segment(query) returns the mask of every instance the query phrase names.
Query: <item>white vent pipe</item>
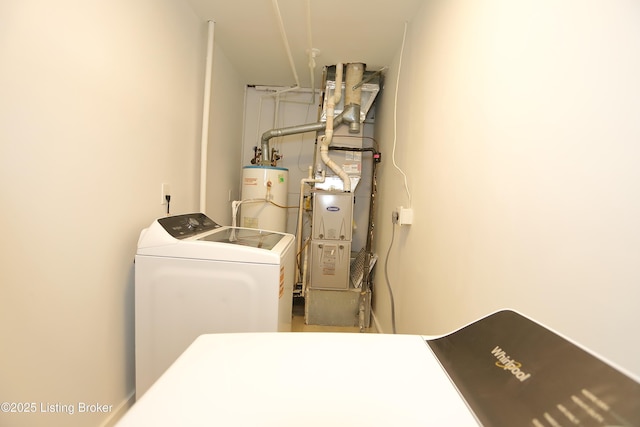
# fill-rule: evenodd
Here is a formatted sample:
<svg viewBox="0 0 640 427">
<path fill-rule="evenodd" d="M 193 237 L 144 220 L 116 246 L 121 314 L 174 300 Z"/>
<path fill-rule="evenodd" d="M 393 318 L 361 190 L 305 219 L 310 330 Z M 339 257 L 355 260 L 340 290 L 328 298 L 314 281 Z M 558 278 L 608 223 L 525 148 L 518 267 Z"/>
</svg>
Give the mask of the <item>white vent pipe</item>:
<svg viewBox="0 0 640 427">
<path fill-rule="evenodd" d="M 328 99 L 327 103 L 326 124 L 325 135 L 321 138 L 320 155 L 323 162 L 335 173 L 340 177 L 343 182 L 343 188 L 345 192 L 351 192 L 351 182 L 347 173 L 328 156 L 328 148 L 332 141 L 334 130 L 334 115 L 335 105 L 340 101 L 342 92 L 342 84 L 343 64 L 339 62 L 336 66 L 336 73 L 335 88 L 332 95 Z"/>
<path fill-rule="evenodd" d="M 212 66 L 213 61 L 214 39 L 214 21 L 208 21 L 208 38 L 206 63 L 203 108 L 202 121 L 201 144 L 200 187 L 200 212 L 206 213 L 206 191 L 208 159 L 209 116 L 211 92 Z"/>
<path fill-rule="evenodd" d="M 307 37 L 308 47 L 307 51 L 308 57 L 308 64 L 310 75 L 310 86 L 312 90 L 312 104 L 315 104 L 315 67 L 316 69 L 315 57 L 319 55 L 320 51 L 317 49 L 313 48 L 312 38 L 311 19 L 311 0 L 306 0 L 307 22 Z"/>
</svg>

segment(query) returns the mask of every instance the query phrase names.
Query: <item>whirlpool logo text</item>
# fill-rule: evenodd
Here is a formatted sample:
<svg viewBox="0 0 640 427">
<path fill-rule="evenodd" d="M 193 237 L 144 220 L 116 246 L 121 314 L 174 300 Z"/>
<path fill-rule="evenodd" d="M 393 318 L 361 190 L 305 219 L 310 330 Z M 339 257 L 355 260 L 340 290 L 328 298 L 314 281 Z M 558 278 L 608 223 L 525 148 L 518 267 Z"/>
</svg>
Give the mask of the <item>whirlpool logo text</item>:
<svg viewBox="0 0 640 427">
<path fill-rule="evenodd" d="M 498 346 L 496 346 L 490 353 L 498 359 L 495 363 L 496 366 L 506 371 L 510 371 L 519 381 L 523 382 L 528 379 L 531 375 L 530 373 L 526 373 L 521 370 L 522 363 L 516 361 L 507 355 L 505 351 Z"/>
</svg>

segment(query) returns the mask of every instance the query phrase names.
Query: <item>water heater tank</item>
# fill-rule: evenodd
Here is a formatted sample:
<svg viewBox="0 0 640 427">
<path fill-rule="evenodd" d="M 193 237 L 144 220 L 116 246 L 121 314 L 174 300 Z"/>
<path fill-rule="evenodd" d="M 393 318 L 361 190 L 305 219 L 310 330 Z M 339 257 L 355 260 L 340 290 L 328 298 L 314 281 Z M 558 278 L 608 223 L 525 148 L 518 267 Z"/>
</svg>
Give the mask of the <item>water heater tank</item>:
<svg viewBox="0 0 640 427">
<path fill-rule="evenodd" d="M 242 190 L 242 198 L 240 226 L 245 227 L 282 232 L 286 232 L 288 180 L 288 169 L 278 167 L 253 165 L 243 167 Z"/>
</svg>

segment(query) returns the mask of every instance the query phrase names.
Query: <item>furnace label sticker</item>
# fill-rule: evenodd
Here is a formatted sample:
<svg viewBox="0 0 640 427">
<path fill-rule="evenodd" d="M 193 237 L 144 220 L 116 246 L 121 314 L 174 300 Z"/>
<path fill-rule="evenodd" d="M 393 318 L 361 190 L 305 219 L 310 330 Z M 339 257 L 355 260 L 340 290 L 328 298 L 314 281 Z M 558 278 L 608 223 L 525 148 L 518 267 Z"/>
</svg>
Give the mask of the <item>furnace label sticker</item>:
<svg viewBox="0 0 640 427">
<path fill-rule="evenodd" d="M 335 245 L 325 245 L 322 250 L 322 260 L 321 258 L 322 274 L 325 275 L 336 275 L 337 249 Z"/>
</svg>

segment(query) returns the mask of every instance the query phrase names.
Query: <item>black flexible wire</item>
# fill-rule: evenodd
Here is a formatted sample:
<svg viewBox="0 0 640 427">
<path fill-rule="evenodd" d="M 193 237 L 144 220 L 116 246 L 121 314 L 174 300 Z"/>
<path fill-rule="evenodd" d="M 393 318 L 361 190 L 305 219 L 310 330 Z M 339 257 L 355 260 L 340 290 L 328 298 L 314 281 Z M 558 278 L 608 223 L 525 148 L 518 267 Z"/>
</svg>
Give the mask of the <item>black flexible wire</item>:
<svg viewBox="0 0 640 427">
<path fill-rule="evenodd" d="M 391 285 L 388 274 L 388 263 L 395 236 L 395 222 L 392 226 L 392 236 L 386 256 L 385 263 L 385 278 L 389 293 L 390 297 L 391 310 L 392 332 L 394 334 L 396 334 L 395 303 L 393 293 Z"/>
</svg>

